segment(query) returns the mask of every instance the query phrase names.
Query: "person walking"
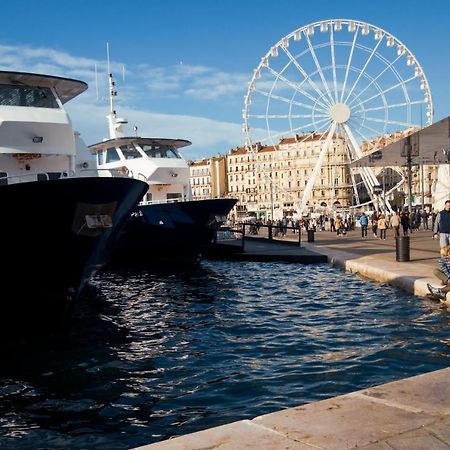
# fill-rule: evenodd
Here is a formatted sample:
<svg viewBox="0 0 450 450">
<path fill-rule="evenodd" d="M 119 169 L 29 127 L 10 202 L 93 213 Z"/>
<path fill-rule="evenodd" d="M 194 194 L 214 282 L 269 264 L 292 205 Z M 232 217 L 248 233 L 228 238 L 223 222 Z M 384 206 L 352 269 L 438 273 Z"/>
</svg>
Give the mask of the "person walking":
<svg viewBox="0 0 450 450">
<path fill-rule="evenodd" d="M 390 220 L 390 226 L 393 228 L 394 232 L 394 237 L 397 238 L 400 236 L 400 231 L 399 233 L 400 225 L 400 218 L 398 214 L 394 211 L 392 216 Z"/>
<path fill-rule="evenodd" d="M 377 233 L 378 227 L 378 216 L 376 212 L 374 212 L 371 217 L 371 222 L 373 235 L 376 239 L 378 237 Z"/>
<path fill-rule="evenodd" d="M 433 238 L 436 239 L 439 237 L 440 243 L 440 247 L 442 248 L 450 245 L 450 199 L 445 201 L 444 209 L 437 214 L 434 224 L 433 231 Z"/>
<path fill-rule="evenodd" d="M 428 230 L 429 229 L 428 218 L 429 220 L 429 215 L 427 211 L 425 209 L 422 213 L 421 218 L 422 216 L 423 229 L 426 230 L 424 229 Z"/>
<path fill-rule="evenodd" d="M 400 219 L 403 230 L 403 235 L 406 236 L 408 235 L 409 229 L 410 228 L 409 213 L 407 212 L 402 212 L 401 215 Z"/>
<path fill-rule="evenodd" d="M 368 218 L 366 214 L 363 212 L 359 220 L 361 228 L 361 236 L 362 238 L 367 237 L 368 222 Z"/>
<path fill-rule="evenodd" d="M 379 219 L 378 220 L 378 228 L 380 231 L 380 240 L 386 240 L 386 231 L 388 227 L 388 222 L 384 214 L 381 214 Z"/>
</svg>

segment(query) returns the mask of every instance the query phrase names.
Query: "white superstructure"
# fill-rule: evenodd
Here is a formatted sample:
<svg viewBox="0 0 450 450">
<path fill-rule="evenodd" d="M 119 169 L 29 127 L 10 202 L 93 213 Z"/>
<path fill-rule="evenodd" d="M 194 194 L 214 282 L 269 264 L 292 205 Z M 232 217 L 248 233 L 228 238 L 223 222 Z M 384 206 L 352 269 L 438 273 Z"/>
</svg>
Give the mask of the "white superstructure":
<svg viewBox="0 0 450 450">
<path fill-rule="evenodd" d="M 124 131 L 127 120 L 118 116 L 114 107 L 114 99 L 117 95 L 115 84 L 111 73 L 109 73 L 109 102 L 110 110 L 107 116 L 109 128 L 110 139 L 90 146 L 90 150 L 97 160 L 97 166 L 100 176 L 129 176 L 148 183 L 149 189 L 143 200 L 143 203 L 157 203 L 183 201 L 187 201 L 192 199 L 190 184 L 190 171 L 187 163 L 178 152 L 179 148 L 191 145 L 191 141 L 180 139 L 126 137 Z"/>
<path fill-rule="evenodd" d="M 77 133 L 73 131 L 71 121 L 63 105 L 67 102 L 87 89 L 87 84 L 81 81 L 44 75 L 1 71 L 0 76 L 0 183 L 5 184 L 75 176 L 83 169 L 95 169 L 95 162 Z"/>
</svg>

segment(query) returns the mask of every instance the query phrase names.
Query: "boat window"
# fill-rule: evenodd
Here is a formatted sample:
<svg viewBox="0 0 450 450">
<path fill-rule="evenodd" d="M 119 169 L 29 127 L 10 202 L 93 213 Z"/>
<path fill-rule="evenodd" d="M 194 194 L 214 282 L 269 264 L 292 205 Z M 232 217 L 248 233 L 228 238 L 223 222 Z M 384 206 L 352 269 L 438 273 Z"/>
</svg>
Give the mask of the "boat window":
<svg viewBox="0 0 450 450">
<path fill-rule="evenodd" d="M 129 145 L 124 145 L 120 146 L 120 150 L 121 150 L 126 160 L 131 159 L 139 158 L 142 157 L 142 156 L 135 147 L 131 144 Z"/>
<path fill-rule="evenodd" d="M 99 150 L 97 153 L 97 165 L 102 165 L 104 163 L 103 150 Z"/>
<path fill-rule="evenodd" d="M 51 89 L 47 87 L 36 87 L 0 84 L 0 105 L 5 106 L 22 106 L 29 107 L 52 108 L 60 108 Z"/>
<path fill-rule="evenodd" d="M 108 148 L 106 152 L 106 163 L 110 163 L 112 162 L 119 161 L 120 159 L 118 154 L 115 148 L 114 147 L 112 148 Z"/>
<path fill-rule="evenodd" d="M 181 157 L 174 148 L 170 146 L 158 145 L 141 145 L 142 150 L 144 151 L 149 158 L 181 158 Z"/>
<path fill-rule="evenodd" d="M 0 172 L 0 185 L 6 185 L 8 184 L 7 173 L 5 172 Z"/>
<path fill-rule="evenodd" d="M 182 198 L 182 194 L 180 193 L 167 193 L 167 200 L 171 200 L 180 199 Z"/>
<path fill-rule="evenodd" d="M 56 180 L 61 178 L 61 172 L 48 172 L 47 175 L 49 180 Z"/>
</svg>

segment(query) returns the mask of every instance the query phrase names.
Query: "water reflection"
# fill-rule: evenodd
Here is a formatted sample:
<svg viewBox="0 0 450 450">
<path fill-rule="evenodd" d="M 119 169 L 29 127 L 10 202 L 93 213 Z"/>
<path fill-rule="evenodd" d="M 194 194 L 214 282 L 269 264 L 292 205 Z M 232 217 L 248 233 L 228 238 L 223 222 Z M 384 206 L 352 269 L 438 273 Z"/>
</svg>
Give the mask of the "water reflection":
<svg viewBox="0 0 450 450">
<path fill-rule="evenodd" d="M 17 342 L 2 349 L 3 364 L 0 373 L 0 448 L 88 448 L 123 449 L 292 406 L 448 366 L 447 312 L 434 303 L 403 294 L 390 287 L 368 282 L 325 265 L 307 266 L 267 263 L 207 262 L 191 270 L 110 271 L 96 278 L 89 301 L 80 303 L 63 325 L 51 334 Z"/>
</svg>

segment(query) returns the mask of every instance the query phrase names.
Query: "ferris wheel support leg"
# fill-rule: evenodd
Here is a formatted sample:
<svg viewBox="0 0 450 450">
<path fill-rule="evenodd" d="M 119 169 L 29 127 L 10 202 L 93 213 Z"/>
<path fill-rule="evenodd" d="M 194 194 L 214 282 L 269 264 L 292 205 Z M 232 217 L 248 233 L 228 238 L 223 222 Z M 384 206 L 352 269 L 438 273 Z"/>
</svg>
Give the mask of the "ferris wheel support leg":
<svg viewBox="0 0 450 450">
<path fill-rule="evenodd" d="M 329 131 L 326 139 L 314 168 L 313 172 L 306 185 L 303 194 L 301 201 L 299 210 L 299 214 L 302 215 L 306 207 L 307 202 L 309 199 L 316 180 L 318 174 L 321 167 L 323 163 L 336 129 L 336 124 L 334 121 Z"/>
<path fill-rule="evenodd" d="M 370 167 L 362 167 L 359 172 L 373 204 L 379 205 L 381 200 L 385 209 L 389 210 L 391 213 L 393 210 L 388 200 L 381 197 L 375 194 L 373 189 L 375 185 L 378 185 L 378 181 L 374 172 Z M 347 123 L 343 123 L 343 127 L 347 136 L 349 140 L 351 149 L 354 153 L 357 158 L 364 156 L 362 151 L 356 141 Z"/>
</svg>

